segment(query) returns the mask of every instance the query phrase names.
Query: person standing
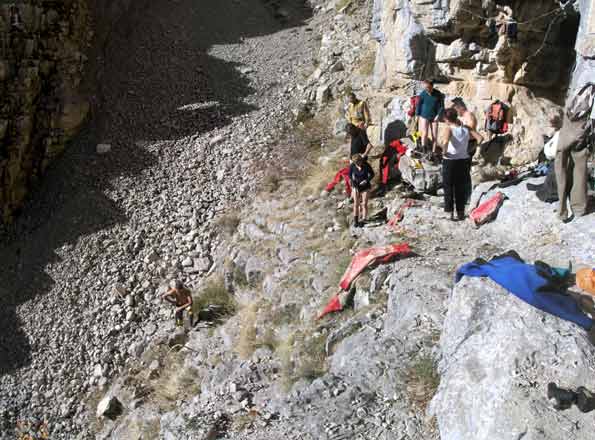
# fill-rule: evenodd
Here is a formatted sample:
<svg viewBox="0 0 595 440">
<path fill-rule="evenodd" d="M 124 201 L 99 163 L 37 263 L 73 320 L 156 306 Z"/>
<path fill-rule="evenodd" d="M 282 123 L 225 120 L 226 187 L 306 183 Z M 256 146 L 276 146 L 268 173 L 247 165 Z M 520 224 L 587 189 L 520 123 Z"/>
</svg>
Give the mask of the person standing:
<svg viewBox="0 0 595 440">
<path fill-rule="evenodd" d="M 452 100 L 452 105 L 458 115 L 459 120 L 463 125 L 472 130 L 477 130 L 477 119 L 473 113 L 474 112 L 469 111 L 465 103 L 462 98 L 458 97 Z M 472 192 L 472 185 L 471 172 L 472 160 L 477 150 L 478 144 L 475 139 L 471 138 L 469 141 L 469 149 L 468 147 L 469 158 L 467 159 L 469 171 L 468 176 L 468 180 L 466 183 L 466 201 L 468 201 Z"/>
<path fill-rule="evenodd" d="M 361 154 L 356 154 L 352 156 L 352 163 L 350 167 L 350 178 L 352 186 L 354 205 L 354 227 L 362 227 L 367 217 L 368 211 L 368 206 L 369 192 L 371 188 L 371 184 L 374 174 L 372 168 L 367 161 L 366 162 Z"/>
<path fill-rule="evenodd" d="M 430 80 L 423 80 L 424 90 L 420 95 L 418 104 L 416 108 L 416 115 L 418 119 L 418 124 L 421 135 L 421 140 L 422 150 L 426 148 L 430 134 L 432 138 L 432 152 L 434 156 L 437 152 L 438 120 L 444 110 L 444 95 L 438 90 L 434 88 L 434 83 Z"/>
<path fill-rule="evenodd" d="M 455 220 L 454 213 L 455 205 L 458 220 L 463 220 L 465 216 L 466 192 L 466 183 L 470 177 L 470 170 L 468 166 L 469 152 L 468 154 L 469 140 L 472 138 L 481 143 L 484 139 L 476 130 L 466 127 L 459 121 L 457 112 L 454 108 L 449 108 L 443 113 L 447 124 L 447 131 L 444 136 L 446 140 L 442 165 L 442 169 L 444 193 L 444 211 L 450 215 L 451 220 Z"/>
<path fill-rule="evenodd" d="M 346 127 L 347 134 L 350 136 L 350 157 L 359 154 L 363 156 L 364 160 L 367 160 L 368 155 L 373 147 L 369 140 L 365 130 L 361 128 L 358 128 L 355 124 L 348 123 Z"/>
<path fill-rule="evenodd" d="M 584 216 L 588 211 L 588 169 L 587 164 L 592 146 L 585 134 L 587 130 L 585 120 L 571 121 L 565 113 L 563 124 L 560 132 L 556 156 L 554 163 L 559 201 L 559 218 L 564 222 L 568 222 L 574 217 Z M 572 211 L 572 217 L 568 212 L 568 198 Z"/>
<path fill-rule="evenodd" d="M 349 102 L 345 116 L 348 123 L 353 125 L 361 129 L 366 130 L 371 123 L 370 112 L 367 103 L 363 100 L 358 99 L 356 95 L 353 92 L 348 95 L 349 99 Z"/>
</svg>

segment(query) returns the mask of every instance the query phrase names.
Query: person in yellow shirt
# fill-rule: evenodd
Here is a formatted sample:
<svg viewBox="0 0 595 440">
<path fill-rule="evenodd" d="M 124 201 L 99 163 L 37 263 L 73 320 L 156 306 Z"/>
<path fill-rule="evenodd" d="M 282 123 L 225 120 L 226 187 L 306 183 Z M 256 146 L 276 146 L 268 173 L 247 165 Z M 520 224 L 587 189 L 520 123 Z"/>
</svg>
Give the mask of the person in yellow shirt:
<svg viewBox="0 0 595 440">
<path fill-rule="evenodd" d="M 348 122 L 348 123 L 352 124 L 361 129 L 366 129 L 371 123 L 370 113 L 368 106 L 366 102 L 358 99 L 356 95 L 353 92 L 348 95 L 349 97 L 349 102 L 347 110 L 345 116 Z"/>
</svg>

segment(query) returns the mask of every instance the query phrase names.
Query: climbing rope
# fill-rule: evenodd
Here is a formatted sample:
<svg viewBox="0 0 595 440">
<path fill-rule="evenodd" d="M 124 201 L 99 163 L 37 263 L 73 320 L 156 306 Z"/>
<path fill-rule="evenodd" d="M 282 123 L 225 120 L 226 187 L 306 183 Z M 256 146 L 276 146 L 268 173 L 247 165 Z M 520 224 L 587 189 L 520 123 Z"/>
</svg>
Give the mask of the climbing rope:
<svg viewBox="0 0 595 440">
<path fill-rule="evenodd" d="M 545 47 L 550 35 L 554 25 L 558 22 L 560 17 L 566 13 L 562 10 L 560 14 L 553 18 L 553 19 L 549 24 L 544 38 L 540 46 L 537 50 L 536 52 L 535 52 L 526 59 L 529 60 L 535 57 L 542 52 Z"/>
<path fill-rule="evenodd" d="M 516 22 L 519 26 L 523 26 L 542 19 L 553 14 L 557 12 L 560 13 L 564 11 L 563 7 L 555 9 L 532 19 L 522 22 L 517 22 L 511 19 L 506 21 L 511 22 Z M 492 20 L 494 18 L 479 15 L 465 8 L 460 7 L 461 10 L 484 21 Z"/>
</svg>

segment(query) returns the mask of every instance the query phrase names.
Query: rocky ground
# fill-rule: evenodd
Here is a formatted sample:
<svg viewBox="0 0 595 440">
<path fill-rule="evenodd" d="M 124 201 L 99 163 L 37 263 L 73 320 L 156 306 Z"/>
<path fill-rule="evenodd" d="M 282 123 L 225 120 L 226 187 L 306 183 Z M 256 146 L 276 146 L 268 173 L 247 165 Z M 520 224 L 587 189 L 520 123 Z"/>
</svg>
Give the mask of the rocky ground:
<svg viewBox="0 0 595 440">
<path fill-rule="evenodd" d="M 212 266 L 211 248 L 220 240 L 209 225 L 217 214 L 248 199 L 267 170 L 261 163 L 276 164 L 290 147 L 277 144 L 282 132 L 288 128 L 298 93 L 296 89 L 302 70 L 311 66 L 311 54 L 317 43 L 315 30 L 306 23 L 312 13 L 302 2 L 262 2 L 258 0 L 234 2 L 151 1 L 142 12 L 119 24 L 107 45 L 98 79 L 101 85 L 92 122 L 50 172 L 17 223 L 2 235 L 0 255 L 1 334 L 0 430 L 8 439 L 17 420 L 49 419 L 53 438 L 72 438 L 89 428 L 83 394 L 104 383 L 124 365 L 131 344 L 160 324 L 159 309 L 154 306 L 156 288 L 167 278 L 180 277 L 192 287 Z M 110 144 L 109 153 L 97 154 L 96 145 Z"/>
<path fill-rule="evenodd" d="M 545 394 L 549 380 L 571 387 L 594 385 L 591 375 L 595 352 L 582 329 L 529 307 L 489 280 L 467 279 L 454 286 L 454 272 L 459 265 L 479 257 L 488 258 L 514 248 L 528 261 L 539 259 L 558 266 L 587 264 L 594 249 L 592 241 L 583 239 L 593 225 L 592 215 L 564 226 L 558 222 L 553 205 L 543 204 L 522 183 L 504 190 L 509 199 L 494 222 L 477 229 L 468 222 L 452 222 L 442 213 L 440 197 L 427 196 L 406 211 L 403 221 L 393 230 L 385 224 L 356 229 L 349 226 L 350 208 L 340 190 L 329 196 L 319 192 L 340 162 L 347 146 L 327 147 L 312 172 L 299 182 L 285 181 L 274 193 L 262 193 L 248 211 L 231 224 L 238 229 L 215 250 L 214 271 L 197 292 L 197 298 L 208 297 L 213 304 L 234 300 L 236 313 L 213 323 L 202 322 L 190 332 L 176 331 L 171 323 L 160 327 L 144 350 L 134 354 L 126 374 L 111 384 L 105 396 L 119 400 L 125 410 L 114 420 L 102 419 L 99 438 L 142 438 L 146 436 L 173 439 L 231 438 L 236 439 L 348 439 L 519 438 L 563 438 L 569 431 L 576 438 L 590 438 L 589 417 L 573 409 L 567 413 L 555 412 Z M 411 257 L 371 269 L 356 281 L 352 307 L 317 321 L 316 316 L 337 289 L 337 283 L 356 249 L 393 243 L 409 243 L 414 253 Z M 406 200 L 407 190 L 399 185 L 383 197 L 372 201 L 372 213 L 386 207 L 391 217 Z M 475 191 L 475 198 L 487 188 L 484 184 Z M 540 224 L 530 221 L 539 215 Z"/>
<path fill-rule="evenodd" d="M 454 439 L 527 439 L 590 438 L 589 417 L 573 409 L 563 414 L 553 410 L 544 393 L 550 379 L 568 387 L 595 387 L 592 376 L 595 352 L 581 329 L 525 305 L 488 280 L 468 279 L 454 286 L 453 275 L 459 264 L 514 249 L 529 261 L 540 259 L 556 265 L 593 264 L 592 215 L 562 226 L 550 205 L 539 202 L 523 183 L 503 191 L 509 196 L 495 222 L 476 230 L 467 222 L 452 223 L 440 210 L 440 197 L 426 196 L 409 209 L 396 229 L 382 224 L 353 230 L 349 205 L 339 187 L 331 195 L 320 192 L 346 158 L 347 146 L 331 135 L 341 118 L 339 98 L 350 87 L 368 95 L 374 64 L 369 28 L 371 1 L 318 1 L 308 10 L 293 2 L 232 1 L 231 2 L 151 1 L 117 29 L 105 51 L 93 122 L 50 173 L 17 223 L 3 234 L 0 244 L 1 352 L 0 407 L 2 438 L 11 438 L 15 423 L 48 420 L 52 438 L 173 439 Z M 354 251 L 371 246 L 404 242 L 412 247 L 414 255 L 370 270 L 357 280 L 352 304 L 344 311 L 319 320 L 314 319 L 334 293 Z M 193 329 L 175 329 L 169 307 L 157 298 L 175 277 L 192 287 L 199 322 Z M 410 194 L 402 184 L 371 203 L 371 212 L 386 208 L 392 217 Z M 390 110 L 370 131 L 379 140 L 388 123 L 404 111 L 385 91 L 372 98 Z M 97 144 L 109 145 L 105 154 L 97 153 Z"/>
</svg>

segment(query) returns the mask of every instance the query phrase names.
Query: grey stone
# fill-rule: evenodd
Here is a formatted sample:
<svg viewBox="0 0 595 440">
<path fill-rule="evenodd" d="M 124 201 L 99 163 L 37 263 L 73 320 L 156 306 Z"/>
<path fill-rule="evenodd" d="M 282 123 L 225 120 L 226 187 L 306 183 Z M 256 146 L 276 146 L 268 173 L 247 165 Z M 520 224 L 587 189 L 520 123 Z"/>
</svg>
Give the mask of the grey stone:
<svg viewBox="0 0 595 440">
<path fill-rule="evenodd" d="M 324 84 L 317 87 L 315 97 L 316 103 L 320 106 L 326 104 L 331 98 L 332 97 L 330 85 L 326 84 Z"/>
<path fill-rule="evenodd" d="M 96 364 L 93 371 L 93 376 L 97 378 L 99 378 L 103 376 L 103 369 L 101 365 L 100 364 Z"/>
<path fill-rule="evenodd" d="M 110 152 L 112 147 L 111 146 L 110 144 L 98 144 L 96 148 L 96 150 L 97 154 L 101 154 L 100 155 L 109 153 Z"/>
<path fill-rule="evenodd" d="M 464 279 L 455 287 L 440 342 L 442 353 L 440 387 L 430 409 L 437 417 L 442 439 L 451 440 L 465 438 L 481 439 L 540 438 L 567 438 L 569 434 L 574 438 L 587 440 L 593 436 L 590 430 L 580 429 L 589 423 L 590 416 L 573 409 L 571 418 L 552 417 L 551 407 L 546 397 L 547 382 L 555 382 L 571 388 L 582 386 L 595 390 L 595 380 L 588 366 L 595 362 L 595 352 L 585 336 L 585 331 L 573 324 L 535 309 L 512 295 L 491 281 L 480 279 Z M 484 414 L 489 414 L 489 421 L 481 419 Z M 474 398 L 469 398 L 470 389 Z"/>
<path fill-rule="evenodd" d="M 245 274 L 247 282 L 252 285 L 257 285 L 258 283 L 262 283 L 266 274 L 268 263 L 256 256 L 252 256 L 246 261 L 245 270 Z"/>
<path fill-rule="evenodd" d="M 123 408 L 121 402 L 114 396 L 108 394 L 98 403 L 96 414 L 97 418 L 105 418 L 114 419 L 121 414 Z"/>
<path fill-rule="evenodd" d="M 209 270 L 211 266 L 211 262 L 210 261 L 207 257 L 203 257 L 198 259 L 194 261 L 194 266 L 197 270 L 201 272 L 205 272 Z"/>
<path fill-rule="evenodd" d="M 226 138 L 222 135 L 219 135 L 215 136 L 209 140 L 209 144 L 210 146 L 214 146 L 224 141 L 225 139 Z"/>
</svg>

